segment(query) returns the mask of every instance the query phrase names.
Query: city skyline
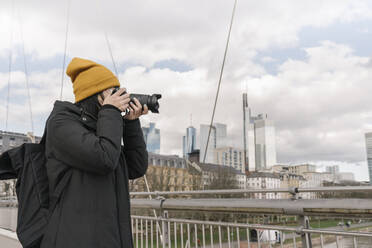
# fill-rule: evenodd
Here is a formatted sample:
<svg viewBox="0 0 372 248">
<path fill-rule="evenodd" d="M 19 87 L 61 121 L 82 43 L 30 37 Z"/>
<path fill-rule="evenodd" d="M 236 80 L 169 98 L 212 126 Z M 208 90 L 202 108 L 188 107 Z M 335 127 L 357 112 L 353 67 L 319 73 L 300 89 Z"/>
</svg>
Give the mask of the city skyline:
<svg viewBox="0 0 372 248">
<path fill-rule="evenodd" d="M 275 121 L 277 141 L 278 163 L 310 161 L 322 165 L 340 164 L 340 168 L 355 171 L 359 178 L 366 180 L 368 173 L 365 151 L 364 133 L 372 129 L 371 97 L 367 93 L 371 92 L 372 40 L 371 32 L 372 16 L 372 1 L 315 1 L 299 2 L 288 1 L 277 5 L 266 1 L 257 2 L 243 1 L 239 2 L 222 80 L 220 96 L 216 111 L 215 122 L 223 122 L 229 126 L 229 134 L 241 147 L 241 92 L 246 86 L 250 101 L 258 113 L 266 113 Z M 160 103 L 160 115 L 150 114 L 142 119 L 156 124 L 162 131 L 162 153 L 173 154 L 183 154 L 180 139 L 189 123 L 185 116 L 192 113 L 196 124 L 210 122 L 218 75 L 221 63 L 232 2 L 213 1 L 213 8 L 208 7 L 212 0 L 201 6 L 196 0 L 173 2 L 167 0 L 145 6 L 140 3 L 132 3 L 130 8 L 118 1 L 102 6 L 93 5 L 87 0 L 71 3 L 71 17 L 67 44 L 65 65 L 76 56 L 95 60 L 114 70 L 104 35 L 106 29 L 121 83 L 129 92 L 153 94 L 160 93 L 164 96 Z M 63 100 L 73 101 L 72 85 L 63 71 L 67 1 L 47 2 L 38 0 L 31 2 L 26 1 L 16 2 L 15 7 L 23 16 L 24 43 L 20 37 L 19 20 L 13 16 L 11 1 L 2 1 L 0 11 L 1 19 L 0 32 L 3 38 L 0 42 L 0 80 L 5 83 L 0 85 L 0 116 L 6 116 L 7 83 L 10 77 L 9 131 L 24 132 L 31 131 L 29 116 L 22 46 L 24 45 L 27 65 L 35 131 L 35 135 L 41 135 L 46 119 L 52 108 L 55 100 L 59 98 L 62 78 L 64 74 Z M 13 52 L 12 71 L 9 76 L 9 51 Z M 1 118 L 0 129 L 5 130 L 5 120 Z M 77 11 L 83 4 L 86 12 Z M 13 45 L 9 43 L 13 34 Z"/>
</svg>

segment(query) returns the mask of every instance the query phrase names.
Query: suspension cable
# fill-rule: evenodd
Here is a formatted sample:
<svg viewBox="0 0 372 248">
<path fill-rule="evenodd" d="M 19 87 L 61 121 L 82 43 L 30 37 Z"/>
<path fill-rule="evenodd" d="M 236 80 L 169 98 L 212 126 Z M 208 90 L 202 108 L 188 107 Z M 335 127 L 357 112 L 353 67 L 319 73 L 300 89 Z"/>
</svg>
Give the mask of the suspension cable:
<svg viewBox="0 0 372 248">
<path fill-rule="evenodd" d="M 238 0 L 235 0 L 234 3 L 231 19 L 229 28 L 228 35 L 225 48 L 223 60 L 220 72 L 218 86 L 214 104 L 213 111 L 210 124 L 208 135 L 205 152 L 204 153 L 203 163 L 205 163 L 207 153 L 208 149 L 209 142 L 211 131 L 213 124 L 215 113 L 217 103 L 220 89 L 222 79 L 225 63 L 226 58 L 229 45 L 230 36 L 234 18 L 237 1 Z"/>
<path fill-rule="evenodd" d="M 109 39 L 106 30 L 105 32 L 105 38 L 107 45 L 110 55 L 113 65 L 116 76 L 118 77 L 118 73 L 115 61 L 113 55 Z"/>
<path fill-rule="evenodd" d="M 104 33 L 104 37 L 106 44 L 110 57 L 113 67 L 115 74 L 118 78 L 118 72 L 116 63 L 114 58 L 112 49 L 108 33 L 105 26 L 104 27 L 103 31 Z M 101 5 L 101 0 L 97 0 L 95 1 L 96 5 L 96 9 L 100 20 L 103 21 L 104 21 L 103 16 L 104 16 L 103 11 L 103 9 Z"/>
<path fill-rule="evenodd" d="M 12 67 L 13 51 L 13 31 L 14 21 L 13 23 L 14 17 L 14 10 L 15 0 L 13 0 L 12 3 L 11 25 L 10 35 L 9 54 L 8 76 L 8 86 L 7 91 L 6 110 L 6 116 L 5 131 L 8 131 L 8 126 L 9 108 L 10 88 L 11 78 Z"/>
<path fill-rule="evenodd" d="M 69 28 L 70 10 L 71 0 L 68 0 L 67 12 L 66 25 L 65 36 L 64 53 L 63 63 L 61 79 L 61 85 L 60 96 L 60 100 L 62 100 L 63 96 L 63 91 L 65 70 L 66 57 L 67 51 L 67 46 L 68 36 Z"/>
<path fill-rule="evenodd" d="M 21 16 L 19 12 L 18 11 L 19 18 L 20 32 L 22 47 L 23 58 L 24 66 L 24 71 L 25 75 L 27 92 L 28 96 L 29 110 L 31 126 L 31 130 L 33 134 L 34 133 L 33 116 L 32 112 L 31 97 L 29 83 L 29 78 L 27 65 L 26 61 L 25 44 L 23 34 L 23 29 Z"/>
</svg>

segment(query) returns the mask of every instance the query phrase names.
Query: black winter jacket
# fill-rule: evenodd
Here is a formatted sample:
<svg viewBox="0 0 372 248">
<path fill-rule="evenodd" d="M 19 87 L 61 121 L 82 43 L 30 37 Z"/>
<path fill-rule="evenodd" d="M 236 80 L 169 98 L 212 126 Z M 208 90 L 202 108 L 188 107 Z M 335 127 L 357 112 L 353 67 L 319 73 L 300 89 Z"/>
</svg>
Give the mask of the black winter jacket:
<svg viewBox="0 0 372 248">
<path fill-rule="evenodd" d="M 40 248 L 133 248 L 131 224 L 128 179 L 139 178 L 145 174 L 148 164 L 146 147 L 139 120 L 124 121 L 119 111 L 115 107 L 108 105 L 103 106 L 98 115 L 98 120 L 70 102 L 56 101 L 54 108 L 48 120 L 46 141 L 47 171 L 49 182 L 49 189 L 52 193 L 63 177 L 70 177 L 69 182 L 62 194 L 58 203 L 52 215 Z M 122 146 L 122 137 L 124 146 Z"/>
</svg>

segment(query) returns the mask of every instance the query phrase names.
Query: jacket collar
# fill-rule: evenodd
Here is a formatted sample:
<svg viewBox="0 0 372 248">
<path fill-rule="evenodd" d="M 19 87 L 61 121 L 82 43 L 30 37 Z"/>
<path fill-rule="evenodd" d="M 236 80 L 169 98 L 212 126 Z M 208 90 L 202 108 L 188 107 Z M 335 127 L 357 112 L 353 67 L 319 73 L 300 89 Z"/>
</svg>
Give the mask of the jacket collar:
<svg viewBox="0 0 372 248">
<path fill-rule="evenodd" d="M 96 130 L 96 125 L 97 119 L 92 115 L 83 110 L 83 108 L 79 107 L 72 103 L 67 101 L 61 101 L 57 100 L 54 105 L 54 109 L 53 112 L 67 111 L 68 112 L 75 115 L 84 125 L 93 130 Z"/>
<path fill-rule="evenodd" d="M 96 127 L 97 121 L 96 117 L 95 117 L 82 109 L 82 113 L 80 119 L 81 120 L 83 124 L 91 129 L 96 130 Z"/>
</svg>

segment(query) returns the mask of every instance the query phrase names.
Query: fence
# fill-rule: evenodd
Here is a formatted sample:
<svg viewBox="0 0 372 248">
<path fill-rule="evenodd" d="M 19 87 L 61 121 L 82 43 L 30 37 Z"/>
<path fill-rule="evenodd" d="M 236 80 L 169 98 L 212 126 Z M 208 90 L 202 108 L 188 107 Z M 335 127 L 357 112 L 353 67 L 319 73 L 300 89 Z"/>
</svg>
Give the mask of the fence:
<svg viewBox="0 0 372 248">
<path fill-rule="evenodd" d="M 287 188 L 258 189 L 230 189 L 208 190 L 182 191 L 166 191 L 144 192 L 131 192 L 130 194 L 131 196 L 146 195 L 150 195 L 154 196 L 161 195 L 163 196 L 168 195 L 199 195 L 204 194 L 202 195 L 209 194 L 231 194 L 254 193 L 288 193 L 295 194 L 299 193 L 320 192 L 322 193 L 327 192 L 372 192 L 372 186 L 336 186 L 334 187 L 326 187 L 304 188 L 299 188 L 295 187 Z"/>
<path fill-rule="evenodd" d="M 372 233 L 329 230 L 321 230 L 306 228 L 301 228 L 267 225 L 245 224 L 178 219 L 167 218 L 167 211 L 163 216 L 158 218 L 145 216 L 132 216 L 132 220 L 133 240 L 136 248 L 165 248 L 172 247 L 189 248 L 194 247 L 209 248 L 237 248 L 244 247 L 248 248 L 285 247 L 334 247 L 361 247 L 371 247 L 372 241 Z M 306 217 L 302 220 L 306 221 Z"/>
<path fill-rule="evenodd" d="M 299 198 L 297 194 L 305 192 L 372 192 L 372 187 L 330 187 L 326 188 L 302 189 L 293 188 L 289 189 L 245 190 L 219 190 L 176 192 L 137 192 L 131 193 L 131 208 L 137 211 L 152 210 L 155 216 L 144 216 L 132 215 L 132 231 L 135 248 L 174 248 L 189 248 L 193 247 L 212 248 L 271 248 L 279 247 L 283 248 L 296 247 L 310 248 L 315 247 L 334 248 L 345 248 L 352 247 L 357 248 L 372 247 L 372 232 L 358 231 L 343 227 L 338 227 L 334 229 L 314 229 L 310 227 L 309 216 L 318 216 L 372 219 L 372 199 L 318 199 L 308 200 Z M 239 223 L 243 221 L 211 221 L 207 219 L 170 218 L 169 213 L 176 212 L 185 211 L 210 214 L 219 213 L 276 216 L 295 216 L 296 221 L 295 226 L 286 226 L 269 224 Z M 293 198 L 276 200 L 254 199 L 242 197 L 237 199 L 231 198 L 213 199 L 192 198 L 166 199 L 165 196 L 191 196 L 196 195 L 200 196 L 226 194 L 243 196 L 247 193 L 271 193 L 269 192 L 290 193 Z M 0 200 L 3 209 L 14 208 L 17 204 L 14 197 Z M 372 227 L 372 222 L 365 222 L 355 225 L 355 227 L 362 228 Z M 144 199 L 140 197 L 147 196 L 155 196 L 155 199 Z M 158 218 L 156 213 L 160 213 Z"/>
<path fill-rule="evenodd" d="M 330 187 L 302 189 L 295 188 L 285 189 L 247 190 L 218 190 L 171 192 L 132 192 L 131 196 L 136 197 L 130 201 L 133 209 L 150 209 L 157 210 L 161 213 L 161 217 L 137 216 L 132 216 L 133 239 L 136 248 L 166 248 L 170 247 L 189 248 L 193 247 L 212 248 L 257 248 L 278 247 L 285 248 L 294 247 L 313 248 L 311 247 L 340 248 L 357 247 L 362 248 L 372 247 L 372 232 L 352 231 L 343 227 L 337 227 L 333 230 L 327 229 L 311 229 L 308 216 L 344 217 L 351 218 L 372 218 L 372 199 L 316 199 L 310 200 L 300 199 L 299 194 L 307 192 L 372 192 L 372 187 Z M 173 218 L 168 218 L 168 211 L 186 211 L 214 213 L 218 212 L 235 214 L 244 213 L 255 215 L 285 215 L 296 216 L 297 225 L 292 227 L 276 225 L 222 222 Z M 242 198 L 237 199 L 216 199 L 212 198 L 202 199 L 166 199 L 165 196 L 226 195 L 242 195 L 251 193 L 291 193 L 292 199 L 271 200 Z M 359 227 L 372 227 L 372 222 L 367 222 L 355 225 Z M 155 199 L 136 198 L 144 196 L 155 196 Z"/>
</svg>

